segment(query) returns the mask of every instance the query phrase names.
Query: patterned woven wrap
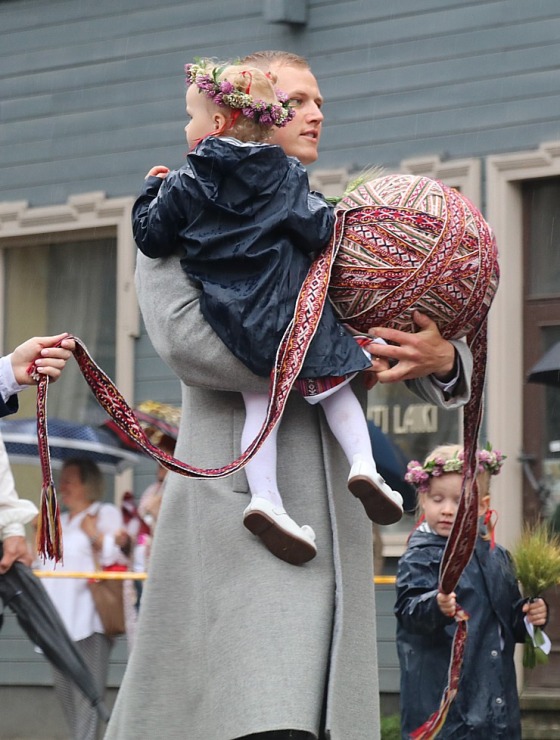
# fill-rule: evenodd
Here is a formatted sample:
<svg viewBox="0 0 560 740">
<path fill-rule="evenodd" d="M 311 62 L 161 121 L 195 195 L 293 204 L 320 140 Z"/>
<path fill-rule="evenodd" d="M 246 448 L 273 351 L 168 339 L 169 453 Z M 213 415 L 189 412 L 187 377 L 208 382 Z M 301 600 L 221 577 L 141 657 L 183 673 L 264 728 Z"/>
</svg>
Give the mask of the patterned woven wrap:
<svg viewBox="0 0 560 740">
<path fill-rule="evenodd" d="M 487 356 L 487 315 L 499 283 L 498 251 L 492 230 L 476 207 L 457 191 L 434 179 L 403 174 L 379 177 L 363 184 L 342 199 L 338 207 L 334 246 L 335 256 L 330 279 L 329 297 L 341 319 L 363 333 L 376 325 L 414 332 L 413 311 L 417 310 L 434 319 L 444 339 L 457 339 L 465 337 L 472 351 L 474 364 L 471 398 L 464 411 L 464 441 L 465 459 L 461 498 L 453 528 L 448 539 L 440 567 L 439 590 L 447 594 L 453 591 L 474 550 L 478 528 L 478 491 L 475 483 L 476 465 L 475 455 L 482 412 L 482 402 Z M 455 618 L 458 624 L 450 662 L 448 686 L 444 690 L 440 707 L 410 736 L 420 740 L 432 740 L 440 731 L 458 689 L 469 615 L 459 608 Z"/>
<path fill-rule="evenodd" d="M 412 313 L 416 309 L 433 318 L 445 339 L 466 337 L 473 354 L 474 367 L 470 400 L 464 410 L 464 477 L 457 515 L 441 562 L 439 588 L 444 593 L 452 593 L 474 550 L 478 526 L 478 494 L 475 482 L 476 450 L 481 419 L 487 352 L 487 314 L 498 285 L 499 274 L 496 243 L 490 228 L 478 210 L 459 192 L 433 179 L 404 175 L 392 175 L 377 178 L 358 187 L 339 203 L 332 240 L 312 264 L 302 286 L 291 322 L 278 349 L 270 385 L 270 398 L 266 418 L 256 438 L 238 458 L 220 468 L 204 470 L 181 461 L 155 446 L 145 433 L 141 423 L 109 377 L 97 365 L 77 336 L 74 354 L 85 380 L 118 429 L 165 468 L 192 478 L 224 478 L 243 467 L 256 452 L 278 422 L 318 326 L 327 294 L 341 318 L 362 333 L 374 326 L 386 326 L 414 332 Z M 39 555 L 63 559 L 58 505 L 51 470 L 46 419 L 48 376 L 42 376 L 38 386 L 37 413 L 39 446 L 43 475 L 43 484 L 37 541 Z M 458 624 L 447 685 L 440 706 L 412 736 L 429 740 L 439 733 L 458 688 L 468 616 L 460 609 L 455 617 Z"/>
<path fill-rule="evenodd" d="M 406 331 L 414 331 L 412 312 L 416 309 L 433 318 L 446 340 L 460 338 L 479 327 L 487 313 L 497 288 L 499 276 L 496 245 L 492 230 L 477 209 L 457 191 L 434 179 L 403 174 L 379 177 L 362 185 L 343 198 L 338 211 L 345 211 L 344 225 L 331 275 L 329 297 L 339 315 L 356 329 L 367 332 L 372 326 L 387 326 Z"/>
</svg>

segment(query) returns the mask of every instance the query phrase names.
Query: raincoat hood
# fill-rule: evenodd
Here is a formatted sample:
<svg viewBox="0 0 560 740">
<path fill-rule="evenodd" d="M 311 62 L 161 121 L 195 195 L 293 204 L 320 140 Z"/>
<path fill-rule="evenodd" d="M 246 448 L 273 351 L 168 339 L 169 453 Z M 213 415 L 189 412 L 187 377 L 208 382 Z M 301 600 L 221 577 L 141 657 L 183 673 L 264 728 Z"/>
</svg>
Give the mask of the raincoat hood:
<svg viewBox="0 0 560 740">
<path fill-rule="evenodd" d="M 299 165 L 298 160 L 286 156 L 280 147 L 262 143 L 249 142 L 245 143 L 229 137 L 207 137 L 188 155 L 188 163 L 199 186 L 206 198 L 228 210 L 245 213 L 253 208 L 259 203 L 268 203 L 273 196 L 286 185 L 286 180 L 290 166 Z"/>
</svg>

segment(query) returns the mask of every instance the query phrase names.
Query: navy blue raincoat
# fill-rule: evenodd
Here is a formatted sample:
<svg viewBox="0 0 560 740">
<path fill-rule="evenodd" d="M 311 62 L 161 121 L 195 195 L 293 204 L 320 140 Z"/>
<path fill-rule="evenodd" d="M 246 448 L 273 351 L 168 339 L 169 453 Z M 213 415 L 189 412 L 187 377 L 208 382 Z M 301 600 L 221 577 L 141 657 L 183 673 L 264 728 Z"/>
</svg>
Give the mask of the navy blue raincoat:
<svg viewBox="0 0 560 740">
<path fill-rule="evenodd" d="M 515 643 L 524 641 L 526 634 L 522 607 L 525 602 L 520 593 L 509 554 L 497 544 L 493 550 L 488 542 L 479 537 L 473 557 L 463 573 L 455 590 L 458 603 L 469 613 L 468 634 L 458 693 L 438 738 L 493 740 L 500 738 L 514 740 L 521 738 L 521 722 L 514 662 Z M 439 568 L 447 538 L 417 530 L 411 536 L 408 548 L 398 563 L 396 613 L 397 619 L 397 645 L 401 674 L 401 709 L 402 737 L 406 738 L 438 709 L 447 680 L 452 640 L 455 632 L 455 621 L 443 615 L 436 602 Z"/>
<path fill-rule="evenodd" d="M 182 266 L 189 277 L 199 283 L 201 289 L 200 306 L 205 318 L 229 349 L 257 375 L 269 376 L 283 334 L 293 316 L 297 297 L 314 255 L 327 244 L 332 234 L 334 219 L 333 208 L 318 194 L 310 191 L 306 172 L 297 159 L 286 156 L 280 147 L 267 144 L 243 143 L 231 138 L 208 137 L 197 146 L 181 169 L 172 172 L 164 179 L 149 177 L 133 209 L 133 230 L 137 246 L 148 257 L 162 257 L 183 249 Z M 316 334 L 310 346 L 300 377 L 319 377 L 343 375 L 364 369 L 371 364 L 348 331 L 337 321 L 331 304 L 327 302 Z"/>
<path fill-rule="evenodd" d="M 12 395 L 6 402 L 0 396 L 0 418 L 7 415 L 14 413 L 18 410 L 18 400 L 16 395 Z"/>
</svg>

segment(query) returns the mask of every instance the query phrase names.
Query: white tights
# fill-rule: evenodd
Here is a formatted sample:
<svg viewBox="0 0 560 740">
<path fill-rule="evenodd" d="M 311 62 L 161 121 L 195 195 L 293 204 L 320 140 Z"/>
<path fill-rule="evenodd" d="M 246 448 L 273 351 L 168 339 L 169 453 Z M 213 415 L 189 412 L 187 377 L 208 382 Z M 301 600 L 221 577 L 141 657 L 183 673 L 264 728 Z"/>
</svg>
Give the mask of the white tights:
<svg viewBox="0 0 560 740">
<path fill-rule="evenodd" d="M 320 402 L 331 430 L 344 451 L 351 466 L 355 454 L 366 460 L 373 460 L 372 448 L 366 419 L 362 408 L 350 385 L 346 384 Z M 275 505 L 282 506 L 282 501 L 277 482 L 277 436 L 278 424 L 245 468 L 251 495 L 265 498 Z M 246 409 L 246 417 L 241 440 L 241 446 L 244 451 L 258 434 L 266 417 L 269 395 L 247 392 L 243 396 Z"/>
</svg>

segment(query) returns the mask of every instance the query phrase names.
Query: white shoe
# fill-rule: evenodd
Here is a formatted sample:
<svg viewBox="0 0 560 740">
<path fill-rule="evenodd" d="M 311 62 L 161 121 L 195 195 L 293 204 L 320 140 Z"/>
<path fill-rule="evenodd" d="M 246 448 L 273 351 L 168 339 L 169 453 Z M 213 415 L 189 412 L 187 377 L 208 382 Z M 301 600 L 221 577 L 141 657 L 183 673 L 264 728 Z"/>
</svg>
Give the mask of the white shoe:
<svg viewBox="0 0 560 740">
<path fill-rule="evenodd" d="M 255 495 L 243 513 L 243 522 L 245 527 L 260 539 L 270 552 L 280 559 L 294 565 L 299 565 L 309 561 L 316 556 L 315 533 L 309 525 L 298 526 L 282 507 L 274 506 L 269 500 Z"/>
<path fill-rule="evenodd" d="M 370 520 L 381 525 L 388 525 L 399 521 L 403 514 L 403 499 L 400 493 L 391 489 L 377 470 L 374 462 L 364 459 L 359 455 L 355 455 L 348 480 L 348 487 L 352 494 L 360 500 Z"/>
</svg>

